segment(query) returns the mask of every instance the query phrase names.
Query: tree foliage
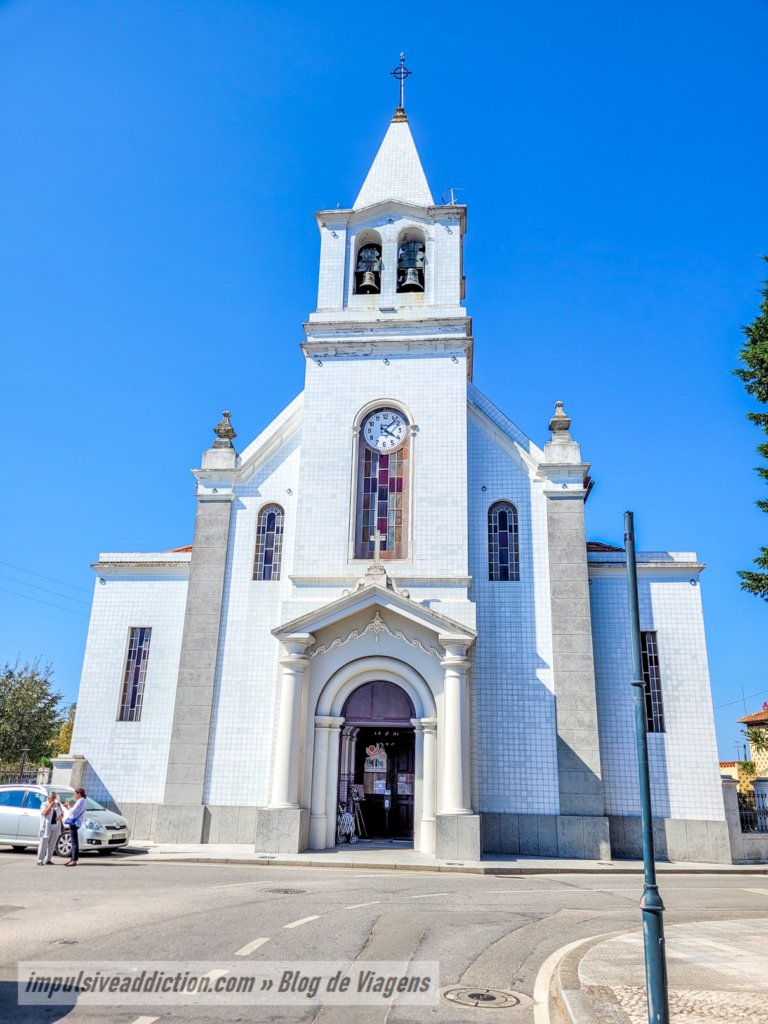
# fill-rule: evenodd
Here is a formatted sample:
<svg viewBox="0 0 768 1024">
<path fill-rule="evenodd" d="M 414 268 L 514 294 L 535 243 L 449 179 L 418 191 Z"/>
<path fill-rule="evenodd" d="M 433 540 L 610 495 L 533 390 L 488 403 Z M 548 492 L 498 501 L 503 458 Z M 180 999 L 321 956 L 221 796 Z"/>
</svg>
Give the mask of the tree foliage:
<svg viewBox="0 0 768 1024">
<path fill-rule="evenodd" d="M 23 746 L 28 746 L 27 761 L 38 764 L 41 758 L 55 751 L 55 740 L 65 722 L 59 710 L 62 694 L 52 690 L 53 667 L 48 664 L 41 666 L 39 659 L 31 664 L 7 663 L 0 670 L 0 764 L 14 764 L 20 760 Z"/>
<path fill-rule="evenodd" d="M 763 298 L 760 307 L 760 313 L 751 324 L 742 329 L 747 341 L 738 355 L 744 366 L 733 371 L 742 381 L 747 392 L 763 405 L 768 405 L 768 279 L 761 291 Z M 759 556 L 753 560 L 760 571 L 739 571 L 742 589 L 768 601 L 768 547 L 761 547 Z M 768 412 L 749 412 L 746 416 L 768 435 Z M 757 451 L 762 458 L 768 461 L 768 442 L 757 445 Z M 768 481 L 768 466 L 760 466 L 755 469 L 762 478 Z M 768 514 L 768 500 L 756 500 L 758 507 Z M 762 256 L 764 260 L 768 263 L 768 257 Z"/>
<path fill-rule="evenodd" d="M 66 718 L 57 736 L 52 742 L 52 756 L 69 753 L 71 745 L 73 728 L 75 719 L 76 709 L 76 704 L 74 703 L 69 706 Z"/>
</svg>

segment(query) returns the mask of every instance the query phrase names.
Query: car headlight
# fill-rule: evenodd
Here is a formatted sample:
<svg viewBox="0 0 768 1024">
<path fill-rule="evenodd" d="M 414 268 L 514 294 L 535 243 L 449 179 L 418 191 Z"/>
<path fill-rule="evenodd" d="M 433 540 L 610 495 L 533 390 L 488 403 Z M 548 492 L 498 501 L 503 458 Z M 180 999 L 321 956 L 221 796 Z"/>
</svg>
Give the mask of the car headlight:
<svg viewBox="0 0 768 1024">
<path fill-rule="evenodd" d="M 84 823 L 86 829 L 97 832 L 106 832 L 105 827 L 99 822 L 95 820 L 91 819 L 87 819 Z"/>
</svg>

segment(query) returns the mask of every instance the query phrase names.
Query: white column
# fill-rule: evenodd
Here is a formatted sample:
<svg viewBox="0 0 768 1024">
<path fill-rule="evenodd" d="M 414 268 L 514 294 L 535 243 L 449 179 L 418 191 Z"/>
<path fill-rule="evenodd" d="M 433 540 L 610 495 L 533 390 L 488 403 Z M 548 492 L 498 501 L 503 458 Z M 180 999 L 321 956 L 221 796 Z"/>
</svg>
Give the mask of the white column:
<svg viewBox="0 0 768 1024">
<path fill-rule="evenodd" d="M 327 768 L 326 781 L 326 848 L 333 848 L 336 844 L 337 814 L 338 808 L 339 754 L 340 750 L 340 731 L 345 719 L 341 717 L 333 717 L 329 719 Z"/>
<path fill-rule="evenodd" d="M 420 849 L 422 853 L 434 854 L 435 850 L 436 781 L 437 720 L 433 718 L 426 718 L 421 720 L 423 731 L 423 798 L 421 826 L 421 840 Z"/>
<path fill-rule="evenodd" d="M 440 641 L 446 650 L 446 655 L 441 664 L 444 670 L 444 718 L 443 729 L 444 751 L 443 786 L 443 803 L 442 814 L 472 814 L 469 798 L 469 763 L 468 674 L 469 662 L 465 652 L 472 641 L 462 638 L 440 636 Z"/>
<path fill-rule="evenodd" d="M 271 808 L 298 808 L 298 769 L 299 735 L 301 724 L 301 707 L 304 677 L 309 661 L 306 649 L 315 642 L 311 634 L 295 634 L 281 640 L 283 653 L 279 661 L 282 668 L 281 689 L 276 745 L 275 750 Z"/>
<path fill-rule="evenodd" d="M 315 716 L 313 769 L 312 776 L 311 811 L 309 826 L 309 839 L 308 844 L 311 849 L 326 849 L 326 819 L 329 731 L 329 727 L 335 719 L 325 716 Z"/>
<path fill-rule="evenodd" d="M 414 772 L 413 801 L 413 845 L 414 851 L 422 852 L 421 824 L 423 808 L 423 776 L 424 772 L 423 763 L 424 737 L 421 719 L 410 719 L 414 729 Z"/>
</svg>

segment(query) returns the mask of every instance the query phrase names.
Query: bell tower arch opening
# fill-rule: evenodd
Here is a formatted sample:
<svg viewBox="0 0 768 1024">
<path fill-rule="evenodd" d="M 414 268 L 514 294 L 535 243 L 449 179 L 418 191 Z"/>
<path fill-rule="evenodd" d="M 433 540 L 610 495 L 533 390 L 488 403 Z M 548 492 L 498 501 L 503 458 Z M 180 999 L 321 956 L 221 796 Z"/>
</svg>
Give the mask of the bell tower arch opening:
<svg viewBox="0 0 768 1024">
<path fill-rule="evenodd" d="M 390 681 L 378 680 L 365 683 L 353 690 L 344 703 L 339 764 L 339 793 L 340 827 L 337 841 L 386 841 L 405 845 L 413 842 L 414 829 L 415 751 L 415 732 L 412 720 L 416 715 L 412 700 L 401 687 Z"/>
</svg>

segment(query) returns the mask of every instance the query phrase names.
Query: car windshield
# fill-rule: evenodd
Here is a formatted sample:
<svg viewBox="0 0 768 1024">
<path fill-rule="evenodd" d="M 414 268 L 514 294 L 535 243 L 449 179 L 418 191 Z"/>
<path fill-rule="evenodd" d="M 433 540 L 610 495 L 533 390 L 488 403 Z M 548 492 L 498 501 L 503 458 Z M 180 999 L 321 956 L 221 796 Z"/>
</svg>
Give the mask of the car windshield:
<svg viewBox="0 0 768 1024">
<path fill-rule="evenodd" d="M 49 787 L 48 792 L 55 791 L 60 802 L 67 802 L 73 807 L 77 799 L 74 790 L 63 788 L 56 790 L 52 787 Z M 86 809 L 89 811 L 105 811 L 106 809 L 102 804 L 86 796 Z"/>
</svg>

